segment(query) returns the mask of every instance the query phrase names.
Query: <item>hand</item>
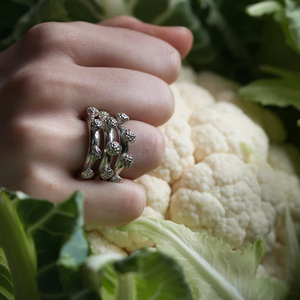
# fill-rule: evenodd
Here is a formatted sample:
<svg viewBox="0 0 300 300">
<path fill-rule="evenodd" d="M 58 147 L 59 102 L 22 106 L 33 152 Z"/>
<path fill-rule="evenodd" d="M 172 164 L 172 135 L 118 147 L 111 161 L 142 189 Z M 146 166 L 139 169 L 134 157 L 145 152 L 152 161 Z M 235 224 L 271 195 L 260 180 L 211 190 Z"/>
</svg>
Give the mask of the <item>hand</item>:
<svg viewBox="0 0 300 300">
<path fill-rule="evenodd" d="M 76 190 L 82 190 L 85 195 L 85 216 L 87 225 L 105 225 L 116 226 L 132 221 L 142 213 L 145 203 L 145 194 L 142 188 L 132 180 L 154 169 L 162 162 L 164 155 L 164 138 L 155 127 L 166 122 L 172 115 L 174 108 L 173 96 L 168 84 L 174 82 L 179 74 L 181 60 L 188 52 L 192 43 L 192 34 L 185 28 L 167 28 L 148 25 L 130 17 L 119 17 L 105 21 L 99 25 L 81 22 L 69 23 L 44 23 L 35 26 L 17 43 L 0 55 L 0 185 L 12 190 L 20 190 L 33 196 L 59 202 Z M 133 167 L 121 173 L 124 181 L 120 184 L 96 180 L 78 180 L 75 175 L 82 169 L 85 160 L 88 144 L 88 132 L 86 120 L 86 108 L 92 106 L 106 111 L 113 115 L 119 112 L 125 112 L 131 120 L 125 126 L 135 132 L 137 140 L 129 149 L 135 160 Z"/>
</svg>

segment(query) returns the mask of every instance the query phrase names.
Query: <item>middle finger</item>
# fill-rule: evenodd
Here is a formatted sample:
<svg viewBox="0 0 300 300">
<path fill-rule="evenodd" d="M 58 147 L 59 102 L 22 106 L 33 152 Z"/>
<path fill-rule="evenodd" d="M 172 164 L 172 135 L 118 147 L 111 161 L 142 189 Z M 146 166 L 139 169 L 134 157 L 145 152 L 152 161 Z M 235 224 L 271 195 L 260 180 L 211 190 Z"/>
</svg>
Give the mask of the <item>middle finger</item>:
<svg viewBox="0 0 300 300">
<path fill-rule="evenodd" d="M 105 110 L 112 115 L 114 115 L 119 112 L 124 112 L 133 120 L 141 121 L 155 126 L 159 126 L 166 122 L 172 115 L 174 110 L 174 100 L 172 92 L 167 83 L 157 77 L 144 73 L 131 70 L 112 68 L 87 68 L 68 64 L 70 63 L 61 64 L 49 63 L 49 68 L 44 67 L 47 71 L 39 75 L 38 77 L 24 74 L 19 76 L 19 81 L 24 81 L 21 77 L 28 76 L 30 80 L 25 80 L 27 90 L 23 93 L 23 97 L 28 97 L 36 100 L 31 102 L 32 108 L 43 107 L 54 110 L 61 109 L 70 111 L 75 115 L 81 119 L 86 118 L 86 108 L 92 106 L 96 107 L 100 110 Z"/>
<path fill-rule="evenodd" d="M 148 74 L 136 71 L 130 70 L 110 68 L 79 68 L 80 82 L 76 83 L 73 89 L 74 94 L 72 100 L 74 107 L 80 116 L 87 106 L 93 106 L 108 111 L 112 116 L 119 112 L 125 112 L 131 119 L 141 121 L 155 126 L 159 126 L 166 122 L 172 115 L 174 111 L 174 101 L 172 92 L 168 84 L 156 77 Z"/>
</svg>

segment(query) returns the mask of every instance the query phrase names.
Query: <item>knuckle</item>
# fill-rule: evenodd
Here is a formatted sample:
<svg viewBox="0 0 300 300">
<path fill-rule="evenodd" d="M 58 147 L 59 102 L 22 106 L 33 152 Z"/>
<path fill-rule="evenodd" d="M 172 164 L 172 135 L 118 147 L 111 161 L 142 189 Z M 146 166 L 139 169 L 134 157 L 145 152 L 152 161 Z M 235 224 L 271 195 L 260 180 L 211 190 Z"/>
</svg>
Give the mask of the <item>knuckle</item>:
<svg viewBox="0 0 300 300">
<path fill-rule="evenodd" d="M 169 120 L 173 114 L 175 109 L 175 104 L 174 95 L 170 86 L 168 85 L 166 85 L 165 90 L 165 96 L 164 94 L 167 104 L 165 105 L 166 107 L 166 116 L 167 120 Z"/>
<path fill-rule="evenodd" d="M 20 181 L 18 184 L 18 190 L 21 190 L 26 193 L 32 196 L 39 198 L 44 198 L 45 192 L 45 188 L 49 186 L 52 182 L 54 178 L 53 176 L 47 176 L 47 179 L 45 179 L 44 171 L 45 169 L 44 165 L 43 167 L 38 163 L 34 162 L 34 160 L 32 160 L 24 165 L 20 175 Z M 47 190 L 48 194 L 47 195 L 48 199 L 50 199 L 49 192 L 49 190 Z M 40 194 L 42 191 L 42 195 Z M 49 168 L 48 171 L 49 173 Z"/>
<path fill-rule="evenodd" d="M 36 53 L 37 52 L 42 52 L 47 51 L 50 49 L 52 49 L 55 44 L 55 37 L 57 37 L 57 31 L 58 24 L 54 22 L 48 23 L 42 23 L 35 25 L 29 29 L 29 30 L 24 36 L 21 41 L 23 49 Z"/>
<path fill-rule="evenodd" d="M 39 41 L 39 40 L 44 38 L 48 35 L 49 31 L 49 23 L 39 23 L 30 28 L 24 36 L 25 39 L 27 39 Z"/>
<path fill-rule="evenodd" d="M 137 22 L 141 22 L 136 18 L 132 16 L 122 15 L 114 17 L 113 18 L 109 20 L 104 22 L 104 23 L 109 24 L 114 24 L 116 26 L 124 26 L 133 24 Z"/>
<path fill-rule="evenodd" d="M 27 184 L 24 185 L 28 187 L 28 182 L 38 182 L 38 179 L 36 167 L 32 163 L 30 164 L 26 164 L 26 165 L 23 170 L 23 176 L 22 176 L 25 180 L 23 181 L 27 182 Z"/>
<path fill-rule="evenodd" d="M 179 52 L 174 48 L 170 46 L 166 49 L 165 53 L 166 69 L 165 69 L 167 73 L 166 75 L 167 81 L 170 84 L 174 82 L 178 77 L 180 72 L 181 66 L 181 58 Z"/>
<path fill-rule="evenodd" d="M 158 129 L 153 126 L 148 125 L 145 129 L 147 133 L 147 135 L 142 135 L 142 137 L 139 133 L 138 139 L 139 138 L 142 149 L 143 150 L 139 150 L 143 153 L 143 156 L 139 158 L 144 161 L 143 166 L 143 167 L 149 169 L 149 171 L 154 169 L 156 168 L 163 162 L 165 154 L 165 139 L 162 133 Z"/>
<path fill-rule="evenodd" d="M 22 108 L 30 109 L 36 111 L 43 109 L 50 108 L 50 106 L 57 106 L 58 102 L 55 99 L 55 95 L 57 90 L 64 91 L 65 82 L 61 78 L 60 71 L 55 68 L 53 63 L 33 63 L 15 73 L 10 80 L 8 84 L 13 91 L 15 87 L 17 95 L 16 99 L 19 99 L 19 103 Z"/>
<path fill-rule="evenodd" d="M 53 51 L 54 50 L 63 51 L 66 47 L 69 48 L 76 42 L 78 43 L 79 28 L 84 22 L 77 21 L 79 22 L 68 23 L 54 22 L 47 22 L 38 24 L 32 27 L 24 36 L 21 41 L 25 50 L 36 53 Z"/>
<path fill-rule="evenodd" d="M 174 112 L 175 106 L 174 96 L 171 87 L 164 81 L 160 79 L 155 90 L 157 91 L 160 107 L 160 113 L 161 111 L 163 121 L 165 122 L 170 119 Z"/>
<path fill-rule="evenodd" d="M 152 160 L 153 168 L 159 167 L 158 166 L 163 163 L 165 155 L 165 139 L 163 135 L 156 127 L 152 134 L 152 147 L 151 152 L 149 157 L 152 157 Z"/>
<path fill-rule="evenodd" d="M 36 139 L 34 133 L 35 131 L 32 125 L 33 122 L 29 121 L 27 117 L 22 116 L 18 116 L 11 120 L 10 125 L 10 132 L 11 136 L 13 136 L 15 140 L 18 140 L 19 144 L 22 145 L 23 152 L 24 150 L 24 146 L 26 149 L 26 145 L 30 145 L 33 146 L 33 142 L 34 144 Z"/>
<path fill-rule="evenodd" d="M 42 99 L 41 95 L 43 92 L 42 82 L 47 83 L 45 72 L 41 66 L 36 64 L 31 64 L 29 67 L 25 68 L 14 74 L 9 83 L 11 87 L 17 87 L 19 95 L 27 102 L 36 98 Z"/>
<path fill-rule="evenodd" d="M 133 184 L 130 189 L 129 189 L 123 194 L 124 200 L 124 206 L 122 210 L 123 212 L 127 212 L 122 215 L 122 220 L 121 218 L 120 223 L 126 224 L 134 220 L 139 217 L 142 213 L 145 207 L 146 203 L 146 195 L 145 191 L 143 187 L 135 183 L 131 183 Z"/>
</svg>

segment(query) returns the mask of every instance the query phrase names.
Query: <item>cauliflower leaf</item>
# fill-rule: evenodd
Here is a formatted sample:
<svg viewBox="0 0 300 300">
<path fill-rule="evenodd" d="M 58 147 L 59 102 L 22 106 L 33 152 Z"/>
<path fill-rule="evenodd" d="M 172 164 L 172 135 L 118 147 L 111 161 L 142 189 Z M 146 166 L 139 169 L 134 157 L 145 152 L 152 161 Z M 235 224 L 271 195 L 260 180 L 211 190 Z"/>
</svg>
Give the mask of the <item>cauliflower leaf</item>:
<svg viewBox="0 0 300 300">
<path fill-rule="evenodd" d="M 0 245 L 0 299 L 7 300 L 14 300 L 13 292 L 13 288 L 11 279 L 11 275 L 9 269 L 5 254 L 3 250 Z"/>
<path fill-rule="evenodd" d="M 101 286 L 101 296 L 106 300 L 162 300 L 167 299 L 192 300 L 192 295 L 188 284 L 180 266 L 170 257 L 163 253 L 144 249 L 135 252 L 130 256 L 126 258 L 119 254 L 113 253 L 93 256 L 89 257 L 85 264 L 85 267 L 88 273 L 88 277 L 92 283 L 92 289 L 98 291 Z"/>
<path fill-rule="evenodd" d="M 192 300 L 190 288 L 181 266 L 171 257 L 166 254 L 145 249 L 136 252 L 125 258 L 122 253 L 110 253 L 102 255 L 91 255 L 91 249 L 83 229 L 83 196 L 82 192 L 77 192 L 61 203 L 55 204 L 45 200 L 34 199 L 20 192 L 12 192 L 2 189 L 0 193 L 0 300 L 45 300 L 49 299 L 64 300 L 74 299 L 81 300 L 163 300 L 167 299 Z"/>
<path fill-rule="evenodd" d="M 179 225 L 169 221 L 154 219 L 140 219 L 121 228 L 121 230 L 130 231 L 136 231 L 152 240 L 159 251 L 165 252 L 174 257 L 183 268 L 190 283 L 192 288 L 194 299 L 247 300 L 255 300 L 282 299 L 288 291 L 288 287 L 284 282 L 277 280 L 273 281 L 267 278 L 257 277 L 257 269 L 265 252 L 265 244 L 262 238 L 251 245 L 247 246 L 242 253 L 240 250 L 233 251 L 228 244 L 219 239 L 202 234 L 193 232 L 183 225 Z"/>
<path fill-rule="evenodd" d="M 246 99 L 259 103 L 263 105 L 274 105 L 280 107 L 293 106 L 300 111 L 300 104 L 299 100 L 300 92 L 299 83 L 300 77 L 300 73 L 292 72 L 287 70 L 283 70 L 267 66 L 261 68 L 268 73 L 279 76 L 276 78 L 265 78 L 256 80 L 239 89 L 242 96 L 246 97 Z"/>
</svg>

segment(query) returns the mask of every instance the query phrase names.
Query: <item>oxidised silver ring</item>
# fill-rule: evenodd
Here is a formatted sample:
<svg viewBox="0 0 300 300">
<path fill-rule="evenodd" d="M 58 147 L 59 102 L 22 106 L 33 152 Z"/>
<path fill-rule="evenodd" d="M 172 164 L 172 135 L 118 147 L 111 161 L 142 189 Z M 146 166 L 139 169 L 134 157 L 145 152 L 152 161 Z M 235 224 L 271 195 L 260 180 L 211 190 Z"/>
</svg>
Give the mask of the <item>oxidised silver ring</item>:
<svg viewBox="0 0 300 300">
<path fill-rule="evenodd" d="M 101 180 L 109 180 L 113 182 L 121 182 L 122 178 L 119 175 L 123 169 L 129 169 L 134 163 L 134 158 L 128 153 L 129 149 L 129 143 L 133 143 L 136 138 L 135 134 L 130 130 L 124 127 L 124 123 L 128 121 L 129 117 L 124 113 L 119 113 L 114 117 L 110 116 L 106 111 L 100 111 L 94 107 L 90 107 L 86 109 L 88 115 L 87 120 L 89 131 L 89 146 L 85 163 L 82 171 L 80 174 L 80 179 L 91 179 L 95 177 L 95 166 L 98 161 L 100 161 L 99 168 L 99 175 Z M 103 132 L 103 142 L 104 148 L 102 152 L 100 149 L 100 145 L 101 129 Z M 111 165 L 115 156 L 117 156 L 114 166 Z"/>
</svg>

